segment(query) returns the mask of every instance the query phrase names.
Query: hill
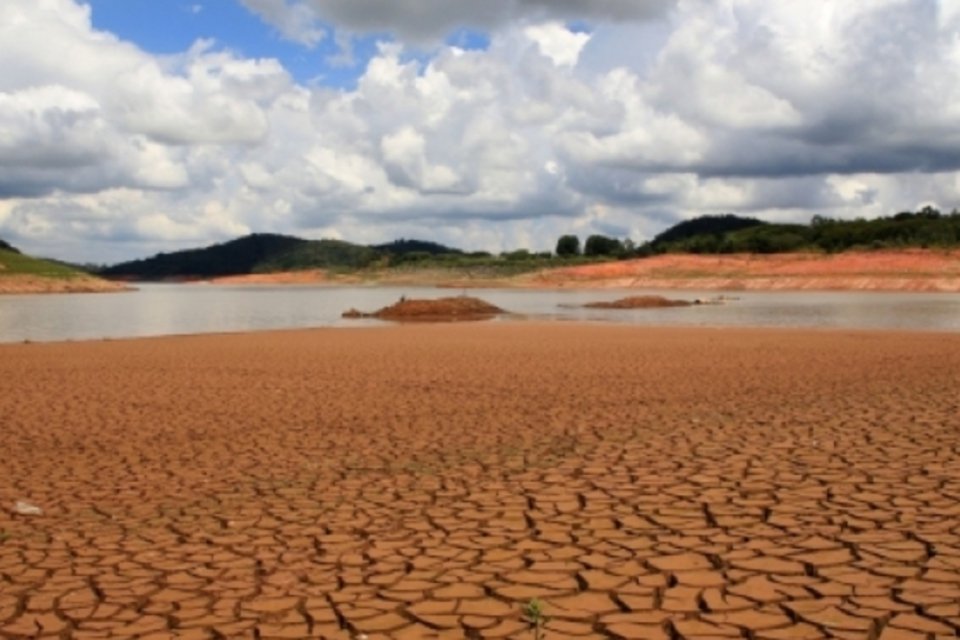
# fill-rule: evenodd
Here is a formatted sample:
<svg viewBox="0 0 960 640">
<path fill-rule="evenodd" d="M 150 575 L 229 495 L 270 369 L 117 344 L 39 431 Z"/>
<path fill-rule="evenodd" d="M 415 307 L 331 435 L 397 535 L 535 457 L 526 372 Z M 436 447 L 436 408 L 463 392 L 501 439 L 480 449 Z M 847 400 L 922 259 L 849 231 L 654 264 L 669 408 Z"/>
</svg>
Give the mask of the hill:
<svg viewBox="0 0 960 640">
<path fill-rule="evenodd" d="M 262 262 L 276 259 L 305 245 L 308 241 L 298 238 L 274 234 L 254 234 L 207 247 L 160 254 L 147 258 L 118 264 L 103 269 L 99 274 L 111 278 L 152 280 L 181 279 L 222 276 L 253 272 Z"/>
<path fill-rule="evenodd" d="M 254 234 L 211 246 L 158 255 L 105 268 L 98 273 L 106 277 L 129 280 L 190 280 L 286 273 L 301 274 L 314 271 L 309 280 L 365 270 L 361 277 L 401 277 L 412 282 L 431 276 L 440 281 L 475 281 L 504 278 L 556 267 L 667 254 L 720 254 L 835 253 L 851 250 L 893 250 L 960 247 L 960 213 L 943 214 L 929 207 L 917 212 L 906 212 L 871 220 L 838 220 L 816 217 L 808 224 L 769 223 L 754 218 L 732 215 L 710 215 L 682 221 L 638 247 L 611 237 L 591 236 L 582 255 L 558 256 L 550 252 L 534 253 L 524 249 L 493 255 L 485 253 L 467 253 L 431 241 L 402 239 L 389 243 L 366 246 L 338 240 L 310 240 L 278 234 Z M 592 240 L 606 240 L 614 250 L 589 252 Z"/>
<path fill-rule="evenodd" d="M 768 224 L 758 219 L 741 217 L 731 214 L 724 215 L 708 215 L 683 221 L 669 228 L 655 237 L 652 242 L 655 245 L 668 245 L 672 243 L 679 243 L 702 236 L 719 236 L 741 230 Z"/>
<path fill-rule="evenodd" d="M 275 234 L 252 234 L 231 241 L 202 248 L 159 254 L 149 258 L 114 265 L 101 270 L 101 275 L 112 278 L 148 280 L 215 278 L 227 276 L 322 269 L 335 270 L 353 270 L 365 268 L 381 261 L 417 255 L 453 255 L 461 252 L 436 243 L 414 240 L 399 240 L 385 245 L 365 246 L 338 240 L 307 240 L 295 237 Z"/>
<path fill-rule="evenodd" d="M 5 242 L 0 240 L 0 293 L 90 292 L 122 290 L 122 287 L 58 262 L 36 258 L 23 254 Z"/>
<path fill-rule="evenodd" d="M 20 251 L 5 241 L 0 237 L 0 250 L 19 254 Z"/>
<path fill-rule="evenodd" d="M 395 256 L 403 256 L 411 254 L 424 254 L 433 256 L 442 255 L 462 255 L 463 252 L 435 242 L 409 239 L 399 239 L 389 243 L 374 245 L 371 248 L 379 252 Z"/>
<path fill-rule="evenodd" d="M 902 212 L 895 215 L 868 220 L 837 220 L 815 216 L 809 224 L 775 224 L 731 215 L 723 216 L 706 216 L 682 222 L 658 235 L 652 242 L 639 249 L 644 254 L 667 253 L 721 254 L 745 253 L 768 254 L 807 251 L 835 253 L 850 250 L 952 248 L 960 246 L 960 213 L 943 214 L 934 208 L 927 207 L 917 212 Z"/>
</svg>

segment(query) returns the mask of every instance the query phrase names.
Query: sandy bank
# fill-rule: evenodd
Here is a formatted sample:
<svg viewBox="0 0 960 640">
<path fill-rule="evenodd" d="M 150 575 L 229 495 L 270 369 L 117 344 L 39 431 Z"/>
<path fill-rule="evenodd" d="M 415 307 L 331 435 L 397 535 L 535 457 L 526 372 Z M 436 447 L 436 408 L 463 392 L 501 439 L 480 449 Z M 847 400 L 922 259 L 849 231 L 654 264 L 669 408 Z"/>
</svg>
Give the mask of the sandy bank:
<svg viewBox="0 0 960 640">
<path fill-rule="evenodd" d="M 131 290 L 130 286 L 124 283 L 114 282 L 92 277 L 50 278 L 27 275 L 6 275 L 0 274 L 0 294 L 68 293 L 93 293 L 118 292 Z"/>
<path fill-rule="evenodd" d="M 954 636 L 960 585 L 960 451 L 957 447 L 960 335 L 772 330 L 698 330 L 552 324 L 494 323 L 309 331 L 60 344 L 0 345 L 3 476 L 0 491 L 0 636 L 233 637 L 532 637 L 519 612 L 535 596 L 551 617 L 546 636 L 603 638 L 740 637 L 852 637 L 874 629 L 884 637 Z M 14 516 L 8 510 L 19 499 L 41 508 L 42 515 Z"/>
</svg>

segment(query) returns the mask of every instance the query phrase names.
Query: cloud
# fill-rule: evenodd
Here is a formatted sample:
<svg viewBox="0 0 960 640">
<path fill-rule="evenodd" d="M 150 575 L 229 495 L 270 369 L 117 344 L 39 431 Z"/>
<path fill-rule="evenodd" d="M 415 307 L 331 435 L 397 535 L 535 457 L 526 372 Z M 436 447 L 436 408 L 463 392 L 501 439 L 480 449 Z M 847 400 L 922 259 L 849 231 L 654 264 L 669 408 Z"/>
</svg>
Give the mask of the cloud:
<svg viewBox="0 0 960 640">
<path fill-rule="evenodd" d="M 288 75 L 276 61 L 239 59 L 227 53 L 210 51 L 208 43 L 201 43 L 179 56 L 158 59 L 107 34 L 92 30 L 88 7 L 63 0 L 39 0 L 35 2 L 6 2 L 0 9 L 0 63 L 6 70 L 0 81 L 0 196 L 34 197 L 57 191 L 89 193 L 114 187 L 132 187 L 158 190 L 187 188 L 192 182 L 188 169 L 199 145 L 246 145 L 260 142 L 267 133 L 263 105 L 291 84 Z M 38 43 L 59 43 L 55 46 L 38 46 Z"/>
<path fill-rule="evenodd" d="M 295 1 L 291 2 L 287 0 L 239 0 L 243 5 L 274 27 L 286 38 L 312 48 L 328 36 L 326 31 L 319 23 L 320 16 L 308 3 Z"/>
<path fill-rule="evenodd" d="M 555 64 L 563 66 L 574 66 L 578 61 L 581 52 L 590 39 L 590 35 L 585 33 L 575 33 L 566 28 L 563 24 L 556 22 L 551 22 L 527 27 L 524 32 L 530 39 L 536 43 L 541 53 L 551 59 Z"/>
<path fill-rule="evenodd" d="M 356 33 L 392 33 L 404 41 L 423 44 L 440 41 L 451 32 L 459 28 L 494 30 L 514 22 L 544 22 L 553 20 L 620 21 L 642 21 L 662 16 L 674 5 L 676 0 L 408 0 L 401 2 L 390 0 L 239 0 L 248 8 L 289 38 L 309 45 L 316 34 L 319 24 L 327 24 Z"/>
<path fill-rule="evenodd" d="M 435 44 L 429 51 L 390 39 L 380 44 L 351 89 L 298 85 L 276 59 L 251 59 L 203 40 L 176 56 L 155 56 L 91 26 L 89 9 L 74 0 L 6 0 L 0 7 L 0 235 L 31 251 L 80 260 L 116 259 L 217 241 L 255 229 L 378 243 L 397 237 L 427 237 L 469 249 L 550 248 L 561 233 L 616 233 L 643 240 L 677 219 L 706 213 L 743 212 L 774 220 L 808 220 L 813 214 L 875 217 L 932 201 L 950 210 L 960 201 L 960 64 L 960 13 L 935 0 L 810 0 L 681 0 L 676 3 L 594 2 L 300 2 L 308 27 L 340 34 L 391 27 L 416 39 L 434 38 L 457 25 L 474 24 L 489 28 L 489 45 L 481 50 Z M 256 2 L 257 10 L 282 15 L 292 2 Z M 574 18 L 592 22 L 589 32 L 568 26 Z"/>
</svg>

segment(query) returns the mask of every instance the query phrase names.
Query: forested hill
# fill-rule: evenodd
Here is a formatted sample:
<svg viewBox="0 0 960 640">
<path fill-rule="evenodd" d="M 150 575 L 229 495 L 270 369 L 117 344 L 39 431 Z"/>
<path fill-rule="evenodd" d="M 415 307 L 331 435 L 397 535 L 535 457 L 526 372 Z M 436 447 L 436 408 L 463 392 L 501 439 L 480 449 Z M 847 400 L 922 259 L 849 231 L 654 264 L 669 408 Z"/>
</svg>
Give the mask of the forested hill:
<svg viewBox="0 0 960 640">
<path fill-rule="evenodd" d="M 20 253 L 19 250 L 14 247 L 5 241 L 0 237 L 0 250 L 4 250 L 13 253 Z"/>
<path fill-rule="evenodd" d="M 814 216 L 810 224 L 775 224 L 732 215 L 718 216 L 706 216 L 682 222 L 657 236 L 653 241 L 638 248 L 640 254 L 661 253 L 778 253 L 809 250 L 814 251 L 839 252 L 854 249 L 954 248 L 960 246 L 960 212 L 945 214 L 929 206 L 917 212 L 904 212 L 891 216 L 868 220 L 838 220 Z"/>
<path fill-rule="evenodd" d="M 337 240 L 309 240 L 277 234 L 255 234 L 207 247 L 160 254 L 149 258 L 118 264 L 101 270 L 99 274 L 111 278 L 138 280 L 188 279 L 314 269 L 350 271 L 370 267 L 442 268 L 507 267 L 529 271 L 558 265 L 557 261 L 625 259 L 664 253 L 777 253 L 803 251 L 832 252 L 855 250 L 960 247 L 960 213 L 944 214 L 929 206 L 917 212 L 906 212 L 871 220 L 838 220 L 816 217 L 808 224 L 779 224 L 730 214 L 705 216 L 681 222 L 662 232 L 651 241 L 640 245 L 602 236 L 588 237 L 581 255 L 579 239 L 565 235 L 561 240 L 573 240 L 567 253 L 533 253 L 522 249 L 493 256 L 482 252 L 467 254 L 431 241 L 401 239 L 390 243 L 368 246 Z"/>
<path fill-rule="evenodd" d="M 275 234 L 253 234 L 223 243 L 200 248 L 160 254 L 147 258 L 113 265 L 100 271 L 100 275 L 111 278 L 141 280 L 187 279 L 311 269 L 360 269 L 391 258 L 417 254 L 437 255 L 460 252 L 435 243 L 413 240 L 399 240 L 389 244 L 370 247 L 337 240 L 307 240 L 295 237 Z"/>
</svg>

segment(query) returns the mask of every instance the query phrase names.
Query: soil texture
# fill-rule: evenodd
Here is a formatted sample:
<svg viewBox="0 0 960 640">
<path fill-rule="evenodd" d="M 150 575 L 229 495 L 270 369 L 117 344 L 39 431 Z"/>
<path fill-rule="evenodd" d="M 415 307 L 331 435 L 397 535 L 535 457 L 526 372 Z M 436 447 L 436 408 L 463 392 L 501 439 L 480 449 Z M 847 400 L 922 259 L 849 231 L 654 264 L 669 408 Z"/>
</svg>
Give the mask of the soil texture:
<svg viewBox="0 0 960 640">
<path fill-rule="evenodd" d="M 960 621 L 960 335 L 776 330 L 658 329 L 570 324 L 490 323 L 305 331 L 121 341 L 0 346 L 0 453 L 0 638 L 534 638 L 521 612 L 534 598 L 543 605 L 546 639 L 805 638 L 956 639 Z"/>
</svg>

